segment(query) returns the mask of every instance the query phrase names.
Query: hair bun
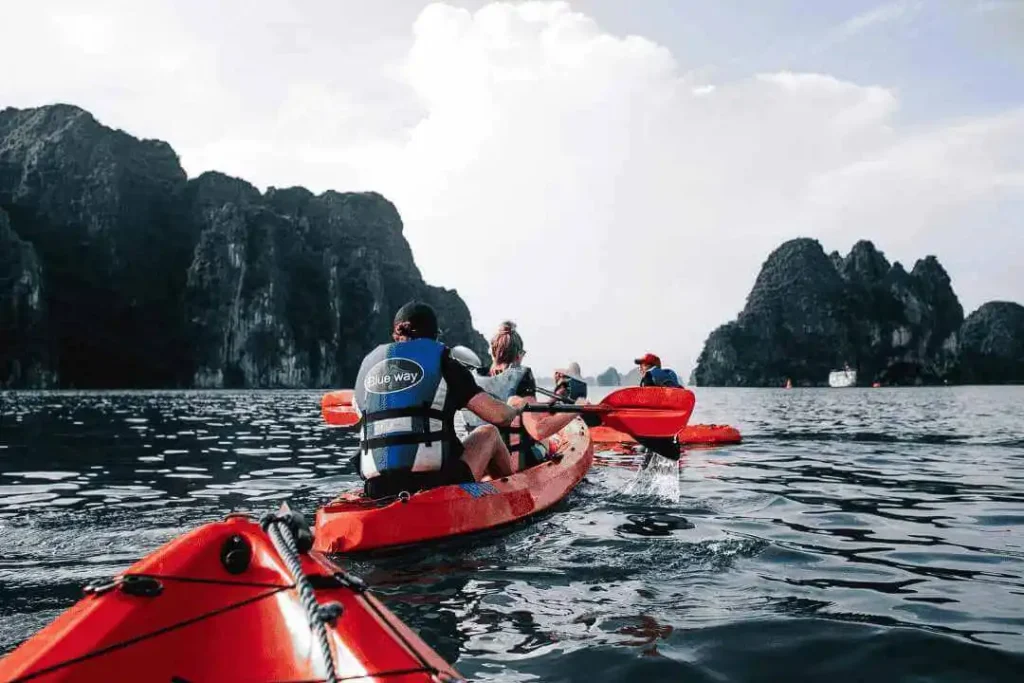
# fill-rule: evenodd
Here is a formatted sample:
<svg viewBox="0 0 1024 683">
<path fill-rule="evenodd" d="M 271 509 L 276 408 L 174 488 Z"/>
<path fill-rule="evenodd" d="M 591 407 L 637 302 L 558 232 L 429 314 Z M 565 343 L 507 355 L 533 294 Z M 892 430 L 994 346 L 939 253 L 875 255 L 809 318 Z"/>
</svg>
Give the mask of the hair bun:
<svg viewBox="0 0 1024 683">
<path fill-rule="evenodd" d="M 513 321 L 503 321 L 499 328 L 499 332 L 503 334 L 509 334 L 515 331 L 517 326 Z"/>
</svg>

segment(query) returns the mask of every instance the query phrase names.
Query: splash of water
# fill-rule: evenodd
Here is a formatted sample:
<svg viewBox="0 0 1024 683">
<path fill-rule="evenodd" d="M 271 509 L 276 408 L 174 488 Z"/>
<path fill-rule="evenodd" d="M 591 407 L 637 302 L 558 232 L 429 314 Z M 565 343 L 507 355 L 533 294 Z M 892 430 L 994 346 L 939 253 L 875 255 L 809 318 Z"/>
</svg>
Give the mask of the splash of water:
<svg viewBox="0 0 1024 683">
<path fill-rule="evenodd" d="M 652 452 L 645 455 L 644 463 L 638 470 L 635 475 L 623 488 L 622 493 L 629 495 L 648 496 L 668 499 L 674 502 L 678 502 L 680 498 L 680 483 L 678 462 Z"/>
</svg>

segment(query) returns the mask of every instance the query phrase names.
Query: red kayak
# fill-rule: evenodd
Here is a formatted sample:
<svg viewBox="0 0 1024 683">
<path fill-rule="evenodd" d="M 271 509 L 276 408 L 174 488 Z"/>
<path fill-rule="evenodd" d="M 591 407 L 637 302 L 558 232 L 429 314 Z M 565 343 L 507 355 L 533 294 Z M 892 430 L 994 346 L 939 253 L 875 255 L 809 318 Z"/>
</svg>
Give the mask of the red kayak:
<svg viewBox="0 0 1024 683">
<path fill-rule="evenodd" d="M 687 426 L 677 433 L 676 438 L 681 445 L 688 446 L 711 445 L 722 445 L 740 443 L 742 439 L 739 431 L 732 426 L 711 424 L 696 424 Z M 606 427 L 599 426 L 591 429 L 593 441 L 597 444 L 631 444 L 636 443 L 631 435 Z"/>
<path fill-rule="evenodd" d="M 245 515 L 229 515 L 224 521 L 207 524 L 165 545 L 104 585 L 89 587 L 85 597 L 0 661 L 0 681 L 153 681 L 191 683 L 206 681 L 330 681 L 349 680 L 414 683 L 461 680 L 456 672 L 366 590 L 365 585 L 317 552 L 298 552 L 282 540 L 279 523 L 273 521 L 266 531 Z"/>
<path fill-rule="evenodd" d="M 548 461 L 500 480 L 444 486 L 418 492 L 407 498 L 376 501 L 363 496 L 361 490 L 345 493 L 319 510 L 316 515 L 314 547 L 321 552 L 338 553 L 405 545 L 494 528 L 525 518 L 549 508 L 568 495 L 584 477 L 593 463 L 594 454 L 590 431 L 581 419 L 575 419 L 548 442 L 553 457 Z"/>
</svg>

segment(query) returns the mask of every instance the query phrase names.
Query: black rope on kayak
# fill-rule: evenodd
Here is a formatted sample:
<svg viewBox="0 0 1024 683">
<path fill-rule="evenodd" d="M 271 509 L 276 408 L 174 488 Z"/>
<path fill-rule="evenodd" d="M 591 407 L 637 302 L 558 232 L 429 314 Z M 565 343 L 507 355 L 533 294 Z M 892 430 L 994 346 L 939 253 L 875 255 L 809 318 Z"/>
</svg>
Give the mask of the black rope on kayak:
<svg viewBox="0 0 1024 683">
<path fill-rule="evenodd" d="M 269 535 L 277 551 L 284 561 L 294 581 L 302 605 L 321 651 L 326 667 L 325 683 L 338 683 L 338 678 L 325 624 L 334 622 L 341 614 L 341 606 L 336 603 L 321 605 L 317 600 L 313 587 L 303 571 L 299 557 L 300 552 L 308 552 L 312 545 L 312 535 L 301 514 L 292 511 L 277 513 L 267 513 L 260 519 L 260 525 Z"/>
</svg>

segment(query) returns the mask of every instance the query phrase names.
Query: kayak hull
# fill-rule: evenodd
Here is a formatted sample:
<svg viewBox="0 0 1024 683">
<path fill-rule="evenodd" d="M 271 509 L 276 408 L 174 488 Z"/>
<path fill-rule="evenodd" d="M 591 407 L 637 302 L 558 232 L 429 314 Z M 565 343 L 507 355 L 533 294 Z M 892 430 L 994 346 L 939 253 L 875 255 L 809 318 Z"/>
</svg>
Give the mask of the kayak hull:
<svg viewBox="0 0 1024 683">
<path fill-rule="evenodd" d="M 680 444 L 684 446 L 717 445 L 736 444 L 742 441 L 740 432 L 732 426 L 711 424 L 689 425 L 677 433 L 676 437 Z M 592 437 L 595 444 L 627 444 L 636 443 L 631 435 L 606 427 L 600 426 L 592 428 Z"/>
<path fill-rule="evenodd" d="M 361 491 L 351 491 L 343 494 L 317 512 L 314 530 L 314 548 L 327 553 L 352 552 L 407 545 L 496 528 L 534 515 L 554 505 L 568 495 L 584 477 L 593 463 L 593 445 L 589 430 L 581 419 L 576 419 L 551 439 L 552 460 L 499 480 L 444 486 L 418 492 L 404 500 L 390 499 L 375 501 L 362 496 Z"/>
<path fill-rule="evenodd" d="M 0 680 L 46 682 L 121 680 L 188 681 L 227 680 L 250 681 L 319 681 L 326 676 L 325 664 L 290 574 L 270 539 L 254 521 L 238 514 L 219 522 L 207 524 L 174 540 L 130 567 L 122 576 L 89 594 L 0 661 Z M 339 679 L 418 682 L 458 679 L 458 674 L 367 591 L 337 579 L 341 568 L 315 551 L 298 557 L 320 604 L 337 602 L 343 611 L 325 628 Z M 249 559 L 242 571 L 229 572 L 225 550 L 248 544 Z"/>
</svg>

